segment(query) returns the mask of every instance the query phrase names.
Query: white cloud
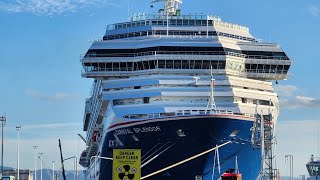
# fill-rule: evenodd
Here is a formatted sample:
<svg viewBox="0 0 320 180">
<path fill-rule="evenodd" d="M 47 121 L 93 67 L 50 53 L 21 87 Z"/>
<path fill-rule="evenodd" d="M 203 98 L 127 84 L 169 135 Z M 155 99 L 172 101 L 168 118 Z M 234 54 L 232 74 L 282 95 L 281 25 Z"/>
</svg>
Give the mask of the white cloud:
<svg viewBox="0 0 320 180">
<path fill-rule="evenodd" d="M 75 126 L 78 124 L 74 123 L 53 123 L 51 124 L 37 124 L 27 125 L 23 126 L 23 129 L 26 130 L 34 130 L 38 129 L 53 128 L 62 128 Z"/>
<path fill-rule="evenodd" d="M 34 90 L 30 89 L 28 90 L 27 90 L 25 94 L 28 96 L 38 99 L 48 101 L 62 101 L 67 100 L 74 99 L 78 98 L 78 95 L 66 93 L 59 93 L 49 94 L 45 94 L 41 92 Z"/>
<path fill-rule="evenodd" d="M 93 6 L 101 7 L 110 6 L 119 7 L 119 5 L 109 1 L 111 0 L 3 0 L 5 1 L 0 1 L 0 11 L 11 13 L 22 13 L 24 12 L 42 16 L 50 16 L 63 14 L 69 12 L 75 12 L 80 9 L 83 8 Z"/>
<path fill-rule="evenodd" d="M 316 98 L 298 95 L 302 93 L 301 92 L 297 86 L 291 85 L 277 85 L 275 89 L 276 93 L 277 92 L 280 99 L 279 100 L 282 108 L 289 109 L 309 108 L 316 108 L 320 107 L 320 98 Z"/>
<path fill-rule="evenodd" d="M 277 86 L 276 90 L 279 96 L 291 96 L 299 89 L 295 86 L 291 85 L 277 85 L 276 88 Z"/>
<path fill-rule="evenodd" d="M 320 99 L 318 98 L 314 98 L 302 96 L 296 96 L 288 99 L 280 100 L 281 105 L 283 108 L 290 109 L 307 108 L 319 108 L 320 106 Z"/>
<path fill-rule="evenodd" d="M 318 17 L 320 14 L 320 8 L 319 7 L 315 5 L 311 5 L 309 8 L 309 11 L 313 16 Z"/>
</svg>

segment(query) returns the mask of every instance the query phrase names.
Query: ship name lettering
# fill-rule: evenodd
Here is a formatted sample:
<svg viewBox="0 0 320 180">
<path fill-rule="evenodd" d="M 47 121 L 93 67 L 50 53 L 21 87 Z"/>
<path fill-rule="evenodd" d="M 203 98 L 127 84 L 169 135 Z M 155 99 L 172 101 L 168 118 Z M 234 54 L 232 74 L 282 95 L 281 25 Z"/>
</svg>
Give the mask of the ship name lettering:
<svg viewBox="0 0 320 180">
<path fill-rule="evenodd" d="M 153 126 L 155 127 L 147 127 L 137 128 L 133 128 L 134 132 L 136 133 L 140 133 L 155 132 L 160 132 L 161 130 L 162 129 L 158 126 Z"/>
<path fill-rule="evenodd" d="M 115 130 L 115 134 L 118 135 L 124 135 L 128 134 L 132 134 L 134 133 L 130 130 L 132 129 L 117 129 L 119 130 Z"/>
</svg>

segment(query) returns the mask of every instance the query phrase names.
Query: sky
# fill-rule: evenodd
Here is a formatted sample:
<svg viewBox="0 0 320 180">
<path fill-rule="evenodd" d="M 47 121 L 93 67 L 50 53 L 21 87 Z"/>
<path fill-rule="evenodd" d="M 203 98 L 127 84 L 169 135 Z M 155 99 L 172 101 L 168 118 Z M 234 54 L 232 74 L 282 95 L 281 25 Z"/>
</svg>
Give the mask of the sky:
<svg viewBox="0 0 320 180">
<path fill-rule="evenodd" d="M 17 155 L 17 135 L 16 126 L 21 126 L 20 155 L 20 168 L 33 169 L 35 152 L 33 146 L 38 146 L 37 153 L 42 152 L 46 168 L 50 168 L 52 160 L 59 164 L 58 139 L 61 137 L 64 157 L 78 156 L 85 146 L 84 142 L 78 137 L 77 133 L 85 135 L 82 129 L 84 106 L 85 98 L 89 97 L 92 81 L 81 77 L 80 55 L 86 52 L 93 40 L 101 38 L 104 34 L 107 25 L 128 20 L 128 14 L 143 12 L 151 13 L 156 12 L 158 8 L 150 9 L 150 0 L 0 0 L 0 102 L 0 115 L 6 115 L 7 123 L 4 132 L 5 137 L 4 152 L 4 166 L 16 167 Z M 294 155 L 294 175 L 298 176 L 307 173 L 305 166 L 311 154 L 320 157 L 319 142 L 319 126 L 320 117 L 317 113 L 320 109 L 320 85 L 318 75 L 320 63 L 320 59 L 318 55 L 320 38 L 320 0 L 270 0 L 266 1 L 250 0 L 200 0 L 185 0 L 181 7 L 183 13 L 213 14 L 221 17 L 223 21 L 248 26 L 252 35 L 266 42 L 278 42 L 293 61 L 289 79 L 281 82 L 273 88 L 278 92 L 281 103 L 281 111 L 276 132 L 277 138 L 277 165 L 283 175 L 289 175 L 288 165 L 285 161 L 284 155 Z M 72 169 L 72 162 L 67 162 L 66 169 Z"/>
</svg>

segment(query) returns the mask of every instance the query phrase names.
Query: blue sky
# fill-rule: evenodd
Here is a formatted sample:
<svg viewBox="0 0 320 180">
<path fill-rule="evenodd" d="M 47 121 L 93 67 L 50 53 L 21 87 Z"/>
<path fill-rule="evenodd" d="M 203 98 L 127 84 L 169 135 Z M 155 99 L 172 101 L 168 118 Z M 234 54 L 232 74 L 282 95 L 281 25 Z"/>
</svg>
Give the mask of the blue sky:
<svg viewBox="0 0 320 180">
<path fill-rule="evenodd" d="M 84 99 L 88 97 L 92 80 L 81 78 L 80 54 L 85 53 L 93 39 L 102 37 L 108 24 L 127 20 L 128 10 L 130 14 L 141 12 L 156 12 L 158 8 L 150 9 L 147 0 L 46 0 L 0 0 L 0 36 L 1 42 L 0 49 L 0 114 L 6 114 L 8 121 L 5 131 L 5 166 L 16 166 L 16 134 L 15 126 L 21 125 L 21 168 L 33 168 L 33 145 L 39 145 L 38 152 L 44 152 L 44 159 L 49 165 L 51 161 L 59 162 L 58 138 L 62 139 L 65 157 L 74 156 L 84 148 L 84 143 L 77 137 L 76 133 L 82 133 L 82 122 L 84 106 Z M 318 55 L 320 38 L 320 2 L 316 0 L 293 1 L 289 0 L 271 0 L 267 1 L 247 0 L 242 1 L 228 0 L 213 0 L 185 1 L 181 7 L 185 13 L 211 14 L 218 15 L 225 21 L 248 26 L 252 34 L 256 37 L 264 40 L 279 43 L 294 61 L 289 80 L 280 82 L 275 88 L 278 92 L 282 106 L 277 131 L 278 147 L 278 165 L 282 175 L 288 175 L 288 169 L 284 160 L 284 155 L 289 154 L 294 155 L 295 175 L 306 174 L 305 165 L 311 153 L 320 156 L 318 149 L 318 123 L 320 117 L 317 113 L 320 109 L 320 85 L 317 73 L 319 72 L 320 60 Z M 73 168 L 70 163 L 67 168 Z"/>
</svg>

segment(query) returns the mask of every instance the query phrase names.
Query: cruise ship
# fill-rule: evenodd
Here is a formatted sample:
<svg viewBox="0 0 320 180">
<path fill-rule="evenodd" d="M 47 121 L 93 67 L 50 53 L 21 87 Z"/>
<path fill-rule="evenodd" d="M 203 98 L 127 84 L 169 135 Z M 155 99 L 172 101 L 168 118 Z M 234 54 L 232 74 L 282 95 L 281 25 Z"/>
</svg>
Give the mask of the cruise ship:
<svg viewBox="0 0 320 180">
<path fill-rule="evenodd" d="M 83 129 L 86 133 L 87 148 L 81 154 L 80 163 L 86 170 L 86 179 L 112 180 L 112 153 L 114 149 L 141 149 L 141 179 L 154 180 L 210 180 L 217 179 L 234 165 L 234 158 L 238 157 L 238 166 L 244 180 L 252 180 L 258 178 L 261 167 L 261 151 L 253 145 L 254 139 L 253 128 L 257 111 L 261 114 L 271 113 L 274 129 L 279 112 L 279 101 L 272 84 L 288 78 L 288 74 L 292 61 L 278 44 L 264 42 L 252 36 L 248 27 L 223 21 L 218 16 L 183 14 L 180 8 L 183 0 L 153 0 L 152 3 L 164 3 L 164 7 L 155 14 L 150 15 L 143 13 L 133 15 L 127 22 L 112 24 L 107 26 L 105 34 L 101 40 L 94 41 L 90 48 L 81 58 L 83 68 L 82 77 L 93 79 L 90 97 L 85 100 L 85 109 L 83 123 Z M 217 151 L 210 151 L 189 161 L 168 169 L 168 167 L 205 152 L 226 142 L 230 142 L 231 137 L 233 142 L 219 148 L 219 162 L 215 161 Z"/>
</svg>

